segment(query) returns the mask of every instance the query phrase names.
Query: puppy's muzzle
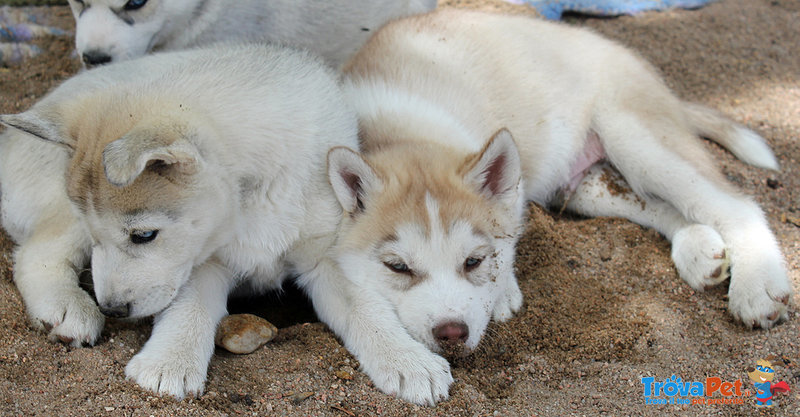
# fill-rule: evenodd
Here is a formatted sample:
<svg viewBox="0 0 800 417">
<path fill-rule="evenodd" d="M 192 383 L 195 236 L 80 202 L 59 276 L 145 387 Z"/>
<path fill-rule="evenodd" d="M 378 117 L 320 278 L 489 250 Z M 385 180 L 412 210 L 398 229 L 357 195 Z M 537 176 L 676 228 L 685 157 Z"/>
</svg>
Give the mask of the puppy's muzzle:
<svg viewBox="0 0 800 417">
<path fill-rule="evenodd" d="M 114 305 L 108 306 L 100 305 L 99 308 L 100 310 L 105 316 L 115 318 L 127 318 L 130 314 L 130 303 L 122 305 Z"/>
<path fill-rule="evenodd" d="M 112 57 L 104 52 L 97 50 L 90 50 L 82 53 L 82 59 L 84 63 L 87 67 L 90 67 L 102 65 L 108 63 L 112 61 Z"/>
<path fill-rule="evenodd" d="M 448 345 L 461 344 L 465 343 L 469 335 L 469 330 L 467 325 L 462 322 L 446 322 L 435 326 L 432 330 L 434 338 L 439 345 Z"/>
</svg>

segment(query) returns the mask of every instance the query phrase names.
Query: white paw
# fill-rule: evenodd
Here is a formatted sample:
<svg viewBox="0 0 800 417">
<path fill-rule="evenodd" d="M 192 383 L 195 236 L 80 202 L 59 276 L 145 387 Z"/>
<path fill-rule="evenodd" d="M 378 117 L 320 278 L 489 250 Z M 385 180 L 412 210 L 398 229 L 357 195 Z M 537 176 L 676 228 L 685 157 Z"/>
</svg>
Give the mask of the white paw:
<svg viewBox="0 0 800 417">
<path fill-rule="evenodd" d="M 493 308 L 492 317 L 495 321 L 502 322 L 509 319 L 518 311 L 522 304 L 523 300 L 523 296 L 515 277 L 512 276 L 509 281 L 505 292 L 498 300 Z"/>
<path fill-rule="evenodd" d="M 51 289 L 31 300 L 26 300 L 28 313 L 34 326 L 39 329 L 48 332 L 48 338 L 52 341 L 59 341 L 69 344 L 74 347 L 79 347 L 84 344 L 94 345 L 98 338 L 104 325 L 104 318 L 91 296 L 77 286 Z"/>
<path fill-rule="evenodd" d="M 386 393 L 416 404 L 432 406 L 448 398 L 449 387 L 453 382 L 449 362 L 420 345 L 416 348 L 401 351 L 393 350 L 382 357 L 372 358 L 361 358 L 362 369 L 371 379 L 377 388 Z"/>
<path fill-rule="evenodd" d="M 198 396 L 202 394 L 209 361 L 199 352 L 195 351 L 191 346 L 184 346 L 177 342 L 173 345 L 166 346 L 152 345 L 148 342 L 141 351 L 132 358 L 125 369 L 126 378 L 134 380 L 139 386 L 162 395 L 170 395 L 181 399 L 187 396 Z"/>
<path fill-rule="evenodd" d="M 733 258 L 731 283 L 729 289 L 729 308 L 732 315 L 750 328 L 758 327 L 766 329 L 788 318 L 788 306 L 791 299 L 792 290 L 779 254 L 773 260 L 766 256 L 755 259 L 746 259 L 740 263 L 738 257 Z"/>
<path fill-rule="evenodd" d="M 730 276 L 729 271 L 730 262 L 726 248 L 721 236 L 711 227 L 699 224 L 695 224 L 680 229 L 672 238 L 672 259 L 681 277 L 694 289 L 700 291 L 719 284 Z"/>
</svg>

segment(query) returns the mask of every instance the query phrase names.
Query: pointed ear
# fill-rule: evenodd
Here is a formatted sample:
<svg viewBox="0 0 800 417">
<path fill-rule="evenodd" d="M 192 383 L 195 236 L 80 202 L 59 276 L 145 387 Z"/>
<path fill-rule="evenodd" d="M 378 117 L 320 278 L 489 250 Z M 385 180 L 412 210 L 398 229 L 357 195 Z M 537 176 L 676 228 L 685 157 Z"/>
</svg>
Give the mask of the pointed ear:
<svg viewBox="0 0 800 417">
<path fill-rule="evenodd" d="M 515 143 L 509 131 L 501 128 L 489 141 L 482 151 L 472 159 L 468 159 L 465 167 L 467 171 L 464 177 L 465 182 L 481 194 L 490 199 L 501 198 L 515 192 L 520 181 L 521 175 L 520 157 Z"/>
<path fill-rule="evenodd" d="M 364 210 L 364 198 L 370 193 L 379 191 L 382 187 L 382 182 L 375 172 L 363 158 L 360 154 L 346 147 L 333 147 L 328 154 L 328 175 L 335 194 L 346 213 L 357 213 Z"/>
<path fill-rule="evenodd" d="M 61 127 L 56 117 L 44 117 L 38 112 L 34 110 L 30 110 L 19 114 L 0 115 L 0 123 L 12 128 L 22 131 L 43 140 L 65 146 L 71 150 L 75 150 L 73 141 L 63 136 Z"/>
<path fill-rule="evenodd" d="M 103 164 L 106 177 L 111 184 L 118 187 L 123 187 L 132 183 L 147 169 L 166 170 L 169 174 L 180 175 L 191 175 L 196 173 L 199 163 L 199 153 L 196 147 L 183 137 L 173 139 L 170 144 L 168 139 L 148 129 L 133 130 L 121 138 L 109 143 L 103 151 Z"/>
</svg>

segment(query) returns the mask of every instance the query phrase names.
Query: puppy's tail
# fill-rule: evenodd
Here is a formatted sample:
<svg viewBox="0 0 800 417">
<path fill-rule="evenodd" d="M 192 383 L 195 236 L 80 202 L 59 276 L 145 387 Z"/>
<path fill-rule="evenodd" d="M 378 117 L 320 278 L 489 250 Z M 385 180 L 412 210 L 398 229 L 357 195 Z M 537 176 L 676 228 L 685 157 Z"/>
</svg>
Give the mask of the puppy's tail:
<svg viewBox="0 0 800 417">
<path fill-rule="evenodd" d="M 761 136 L 749 129 L 731 120 L 716 110 L 697 104 L 685 102 L 684 109 L 690 124 L 695 128 L 698 135 L 709 139 L 726 148 L 738 158 L 747 163 L 759 167 L 774 170 L 779 170 L 779 165 L 772 151 Z"/>
</svg>

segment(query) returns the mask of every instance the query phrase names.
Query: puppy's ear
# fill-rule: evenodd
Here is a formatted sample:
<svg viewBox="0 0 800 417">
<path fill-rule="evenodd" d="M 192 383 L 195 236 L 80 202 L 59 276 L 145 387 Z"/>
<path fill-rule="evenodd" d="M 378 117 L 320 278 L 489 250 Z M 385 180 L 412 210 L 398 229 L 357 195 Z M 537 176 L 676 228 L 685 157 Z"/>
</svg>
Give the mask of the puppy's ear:
<svg viewBox="0 0 800 417">
<path fill-rule="evenodd" d="M 513 196 L 521 179 L 520 157 L 515 143 L 509 131 L 503 128 L 493 136 L 481 152 L 468 158 L 464 166 L 464 181 L 485 197 L 491 199 L 504 199 L 509 196 Z"/>
<path fill-rule="evenodd" d="M 62 135 L 62 131 L 58 117 L 54 115 L 49 117 L 41 112 L 36 110 L 30 110 L 25 112 L 17 114 L 0 115 L 0 123 L 9 127 L 22 131 L 40 139 L 66 147 L 71 151 L 74 151 L 75 144 L 72 140 Z"/>
<path fill-rule="evenodd" d="M 184 137 L 175 132 L 165 131 L 157 131 L 153 129 L 134 129 L 123 137 L 108 144 L 103 151 L 103 164 L 106 177 L 111 184 L 118 187 L 123 187 L 132 183 L 147 169 L 158 170 L 167 175 L 191 175 L 197 172 L 199 162 L 199 153 L 197 148 Z"/>
<path fill-rule="evenodd" d="M 360 154 L 346 147 L 333 147 L 328 154 L 328 175 L 335 194 L 345 212 L 352 214 L 364 211 L 364 198 L 371 193 L 379 191 L 382 187 L 382 182 L 375 172 L 363 158 Z"/>
</svg>

